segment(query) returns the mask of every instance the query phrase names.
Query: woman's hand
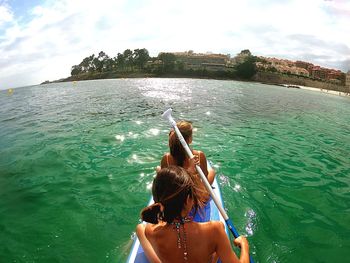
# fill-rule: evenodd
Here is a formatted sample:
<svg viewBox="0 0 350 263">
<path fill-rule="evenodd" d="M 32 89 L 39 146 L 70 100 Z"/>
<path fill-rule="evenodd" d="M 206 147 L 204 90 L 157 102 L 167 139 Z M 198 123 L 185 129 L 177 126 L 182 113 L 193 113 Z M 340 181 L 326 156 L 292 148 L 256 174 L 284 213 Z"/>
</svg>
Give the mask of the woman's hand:
<svg viewBox="0 0 350 263">
<path fill-rule="evenodd" d="M 249 246 L 246 237 L 242 236 L 237 237 L 239 238 L 234 239 L 234 245 L 241 248 L 246 247 L 248 247 Z"/>
<path fill-rule="evenodd" d="M 199 156 L 198 155 L 194 155 L 192 159 L 191 158 L 191 163 L 192 161 L 194 165 L 200 165 Z"/>
</svg>

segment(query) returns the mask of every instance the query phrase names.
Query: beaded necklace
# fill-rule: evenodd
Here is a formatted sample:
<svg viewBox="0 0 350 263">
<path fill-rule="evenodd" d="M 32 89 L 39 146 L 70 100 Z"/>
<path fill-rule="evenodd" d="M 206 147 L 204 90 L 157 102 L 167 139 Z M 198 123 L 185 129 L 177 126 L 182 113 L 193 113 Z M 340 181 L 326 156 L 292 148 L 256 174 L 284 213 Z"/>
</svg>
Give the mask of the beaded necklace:
<svg viewBox="0 0 350 263">
<path fill-rule="evenodd" d="M 182 218 L 177 218 L 176 221 L 174 221 L 170 224 L 174 225 L 174 230 L 176 230 L 177 234 L 177 245 L 180 250 L 183 247 L 184 260 L 186 261 L 188 260 L 187 243 L 187 236 L 185 227 L 185 223 L 193 221 L 191 220 L 193 219 L 189 217 L 186 217 Z M 182 226 L 183 237 L 181 241 L 181 238 L 181 228 Z"/>
</svg>

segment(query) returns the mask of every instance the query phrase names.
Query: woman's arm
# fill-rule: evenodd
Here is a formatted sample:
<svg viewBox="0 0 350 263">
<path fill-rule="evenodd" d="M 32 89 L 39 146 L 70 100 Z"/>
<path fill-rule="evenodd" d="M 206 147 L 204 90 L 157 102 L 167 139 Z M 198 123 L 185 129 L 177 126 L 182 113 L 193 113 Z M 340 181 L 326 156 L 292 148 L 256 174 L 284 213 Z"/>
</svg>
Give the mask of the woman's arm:
<svg viewBox="0 0 350 263">
<path fill-rule="evenodd" d="M 249 263 L 249 247 L 247 239 L 245 237 L 241 236 L 236 239 L 235 240 L 235 245 L 240 246 L 241 248 L 241 252 L 239 260 L 231 247 L 230 242 L 225 232 L 225 230 L 224 226 L 222 222 L 217 222 L 214 227 L 215 229 L 216 245 L 216 252 L 223 263 Z"/>
<path fill-rule="evenodd" d="M 212 168 L 208 169 L 207 165 L 207 161 L 206 157 L 204 153 L 200 151 L 198 151 L 198 153 L 200 156 L 200 165 L 203 171 L 207 178 L 210 185 L 212 184 L 215 178 L 215 170 Z"/>
<path fill-rule="evenodd" d="M 199 151 L 197 151 L 198 157 L 200 161 L 200 166 L 205 176 L 208 178 L 207 160 L 205 154 L 203 152 Z"/>
<path fill-rule="evenodd" d="M 161 263 L 160 259 L 159 259 L 154 250 L 151 244 L 147 238 L 145 234 L 145 229 L 147 227 L 143 224 L 138 224 L 136 229 L 136 233 L 142 247 L 144 251 L 146 256 L 150 263 Z"/>
<path fill-rule="evenodd" d="M 208 177 L 207 177 L 210 184 L 212 184 L 215 178 L 216 173 L 214 169 L 212 168 L 211 167 L 208 171 Z"/>
<path fill-rule="evenodd" d="M 212 184 L 215 178 L 215 170 L 212 168 L 211 167 L 208 171 L 207 162 L 207 160 L 205 154 L 203 152 L 199 151 L 198 150 L 198 154 L 200 155 L 200 165 L 202 169 L 208 180 L 209 184 Z"/>
<path fill-rule="evenodd" d="M 240 258 L 240 262 L 248 263 L 250 262 L 249 253 L 249 245 L 247 240 L 244 236 L 240 236 L 234 240 L 234 244 L 239 247 L 241 248 Z"/>
</svg>

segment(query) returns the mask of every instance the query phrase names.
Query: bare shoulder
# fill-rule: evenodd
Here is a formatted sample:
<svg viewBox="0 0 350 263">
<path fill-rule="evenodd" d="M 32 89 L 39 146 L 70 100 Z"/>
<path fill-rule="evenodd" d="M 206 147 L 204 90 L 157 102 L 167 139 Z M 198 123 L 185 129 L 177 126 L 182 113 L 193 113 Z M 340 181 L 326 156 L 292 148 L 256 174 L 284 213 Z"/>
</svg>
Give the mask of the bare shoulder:
<svg viewBox="0 0 350 263">
<path fill-rule="evenodd" d="M 141 224 L 143 223 L 139 224 L 138 224 L 136 228 L 136 232 L 137 236 L 141 236 L 145 231 L 145 224 Z"/>
<path fill-rule="evenodd" d="M 209 221 L 211 222 L 206 222 L 205 229 L 203 229 L 204 235 L 211 240 L 211 243 L 216 247 L 219 243 L 224 242 L 227 238 L 226 231 L 225 233 L 225 228 L 224 224 L 220 221 Z"/>
<path fill-rule="evenodd" d="M 162 158 L 162 159 L 166 159 L 170 154 L 168 153 L 164 153 L 163 157 Z"/>
<path fill-rule="evenodd" d="M 154 229 L 155 229 L 157 225 L 148 223 L 145 225 L 145 232 L 147 236 L 149 236 L 153 235 L 154 231 Z"/>
<path fill-rule="evenodd" d="M 147 236 L 157 234 L 157 232 L 164 228 L 165 224 L 164 222 L 160 222 L 162 223 L 154 224 L 149 224 L 151 223 L 146 224 L 145 228 L 145 232 Z"/>
<path fill-rule="evenodd" d="M 169 153 L 165 153 L 162 158 L 161 161 L 161 168 L 167 167 L 168 165 L 168 161 L 167 161 L 170 155 Z"/>
<path fill-rule="evenodd" d="M 208 221 L 210 222 L 201 223 L 203 230 L 210 232 L 211 232 L 215 233 L 219 231 L 224 230 L 224 224 L 220 221 Z"/>
<path fill-rule="evenodd" d="M 224 229 L 224 224 L 220 221 L 211 221 L 207 223 L 211 223 L 213 229 L 214 227 L 216 230 L 220 229 Z"/>
</svg>

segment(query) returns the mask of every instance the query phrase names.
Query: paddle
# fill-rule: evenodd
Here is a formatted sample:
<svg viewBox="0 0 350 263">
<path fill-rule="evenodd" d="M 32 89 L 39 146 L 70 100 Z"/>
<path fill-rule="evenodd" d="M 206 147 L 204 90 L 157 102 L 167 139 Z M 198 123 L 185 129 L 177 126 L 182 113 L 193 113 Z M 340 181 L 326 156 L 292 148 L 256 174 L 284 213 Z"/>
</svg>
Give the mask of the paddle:
<svg viewBox="0 0 350 263">
<path fill-rule="evenodd" d="M 240 236 L 226 212 L 221 205 L 218 198 L 215 195 L 209 183 L 200 166 L 196 164 L 196 169 L 200 176 L 206 188 L 213 200 L 225 221 L 228 227 L 236 239 Z M 192 152 L 186 142 L 176 124 L 176 123 L 171 115 L 172 111 L 171 107 L 169 109 L 165 111 L 162 115 L 162 117 L 166 119 L 171 125 L 174 129 L 178 137 L 188 156 L 192 159 L 194 156 Z M 250 256 L 250 263 L 254 263 L 254 261 L 251 255 Z"/>
</svg>

